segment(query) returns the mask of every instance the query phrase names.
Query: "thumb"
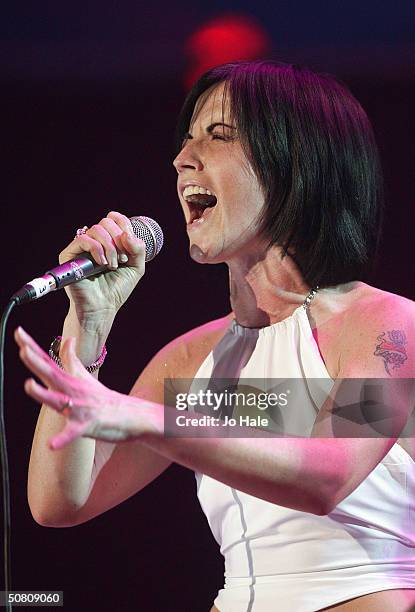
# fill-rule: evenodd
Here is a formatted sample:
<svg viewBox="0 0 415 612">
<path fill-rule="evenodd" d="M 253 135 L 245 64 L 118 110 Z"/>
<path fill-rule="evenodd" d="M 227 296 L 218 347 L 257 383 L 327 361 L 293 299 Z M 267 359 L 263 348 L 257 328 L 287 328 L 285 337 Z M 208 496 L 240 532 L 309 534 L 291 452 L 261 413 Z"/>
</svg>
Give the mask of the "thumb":
<svg viewBox="0 0 415 612">
<path fill-rule="evenodd" d="M 144 272 L 146 251 L 146 246 L 144 241 L 136 237 L 132 231 L 130 232 L 123 232 L 120 237 L 123 246 L 128 256 L 128 266 L 132 266 L 138 268 L 143 276 Z"/>
<path fill-rule="evenodd" d="M 76 354 L 76 339 L 73 337 L 69 337 L 64 341 L 60 350 L 60 354 L 62 363 L 66 372 L 70 374 L 79 378 L 85 378 L 89 376 L 87 371 L 79 359 Z"/>
<path fill-rule="evenodd" d="M 57 450 L 61 449 L 74 440 L 82 435 L 82 428 L 78 425 L 68 422 L 64 429 L 60 433 L 56 435 L 48 441 L 48 445 L 51 450 Z"/>
</svg>

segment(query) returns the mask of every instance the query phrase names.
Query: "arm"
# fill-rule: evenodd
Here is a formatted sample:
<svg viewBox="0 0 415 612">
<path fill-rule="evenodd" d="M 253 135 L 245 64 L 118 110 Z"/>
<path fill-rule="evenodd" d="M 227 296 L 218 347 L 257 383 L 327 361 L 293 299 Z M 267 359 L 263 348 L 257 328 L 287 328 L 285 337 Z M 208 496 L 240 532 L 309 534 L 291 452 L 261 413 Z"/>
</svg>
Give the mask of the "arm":
<svg viewBox="0 0 415 612">
<path fill-rule="evenodd" d="M 145 446 L 138 440 L 131 440 L 126 444 L 83 437 L 78 437 L 55 453 L 47 446 L 51 439 L 55 439 L 64 426 L 65 417 L 45 406 L 42 410 L 46 423 L 38 426 L 33 448 L 29 476 L 29 502 L 35 521 L 46 526 L 63 527 L 83 523 L 117 505 L 139 491 L 158 476 L 171 464 L 171 460 Z M 226 318 L 191 331 L 171 342 L 156 354 L 140 375 L 130 393 L 132 402 L 137 402 L 137 398 L 159 404 L 164 403 L 164 379 L 176 376 L 192 379 L 199 364 L 206 356 L 210 347 L 227 328 L 229 322 Z M 77 342 L 78 355 L 84 362 L 86 337 L 84 329 Z M 65 326 L 66 333 L 74 337 L 79 326 Z M 100 385 L 91 376 L 87 376 L 87 384 Z M 71 371 L 71 365 L 66 362 L 64 350 L 62 356 L 67 371 Z M 45 363 L 50 366 L 51 362 L 46 358 Z"/>
<path fill-rule="evenodd" d="M 127 444 L 78 436 L 55 453 L 49 446 L 51 439 L 55 440 L 64 427 L 65 417 L 45 406 L 42 410 L 49 422 L 56 426 L 43 427 L 40 434 L 36 434 L 32 455 L 29 482 L 31 493 L 29 500 L 32 513 L 37 522 L 45 526 L 64 527 L 83 523 L 112 508 L 139 491 L 158 476 L 171 464 L 171 460 L 143 445 L 140 440 L 132 440 Z M 226 317 L 193 330 L 171 342 L 156 354 L 140 375 L 129 394 L 132 404 L 136 410 L 138 398 L 146 405 L 151 401 L 157 405 L 164 404 L 164 379 L 179 377 L 192 379 L 199 364 L 209 352 L 211 345 L 215 344 L 228 327 L 230 318 Z M 77 342 L 78 364 L 80 355 L 83 362 L 86 338 L 84 329 Z M 95 385 L 100 390 L 103 386 L 87 374 L 86 379 L 88 388 L 94 393 Z M 67 371 L 77 375 L 76 369 L 72 368 L 63 350 L 61 356 Z M 69 326 L 64 328 L 69 335 L 75 336 L 78 328 Z M 52 366 L 52 372 L 62 376 L 62 371 Z M 52 362 L 43 354 L 45 364 L 50 367 Z M 85 376 L 85 370 L 80 367 L 80 376 Z M 33 343 L 34 348 L 41 355 L 42 351 Z M 93 445 L 93 451 L 89 455 L 89 445 Z M 126 396 L 115 394 L 116 398 Z"/>
<path fill-rule="evenodd" d="M 54 383 L 58 393 L 52 397 L 47 390 L 32 381 L 26 389 L 38 402 L 46 397 L 58 411 L 68 392 L 75 398 L 73 412 L 59 441 L 61 445 L 81 434 L 105 439 L 112 427 L 117 429 L 116 435 L 139 440 L 143 445 L 165 457 L 217 479 L 244 492 L 280 505 L 317 514 L 327 513 L 359 484 L 382 459 L 396 440 L 407 419 L 411 404 L 410 397 L 393 398 L 390 403 L 397 406 L 397 417 L 391 436 L 383 439 L 345 438 L 278 439 L 270 438 L 212 439 L 166 438 L 163 434 L 163 406 L 126 397 L 107 390 L 100 389 L 101 403 L 106 406 L 99 410 L 99 419 L 93 420 L 97 414 L 96 400 L 92 401 L 82 389 L 76 389 L 69 377 L 63 378 Z M 377 339 L 386 330 L 401 329 L 408 340 L 405 358 L 398 368 L 392 370 L 396 378 L 410 377 L 414 370 L 415 359 L 411 341 L 414 336 L 413 309 L 387 301 L 366 308 L 359 307 L 359 313 L 354 313 L 344 331 L 340 377 L 390 378 L 384 367 L 383 358 L 376 353 Z M 328 398 L 321 410 L 313 435 L 329 436 L 331 430 L 326 425 L 333 413 L 333 398 Z M 48 370 L 23 353 L 24 362 L 47 383 L 50 375 Z M 78 403 L 88 414 L 78 431 L 70 421 L 78 417 Z M 75 359 L 67 345 L 68 359 L 77 367 Z M 114 412 L 113 406 L 117 406 L 118 414 Z M 361 334 L 357 340 L 356 329 Z"/>
<path fill-rule="evenodd" d="M 129 220 L 118 213 L 112 212 L 86 234 L 78 237 L 60 253 L 60 262 L 67 261 L 83 251 L 88 251 L 98 263 L 106 263 L 112 272 L 66 287 L 70 305 L 62 333 L 63 338 L 76 337 L 78 355 L 83 364 L 93 363 L 100 352 L 108 336 L 118 310 L 125 301 L 144 272 L 144 245 L 134 237 Z M 58 453 L 52 453 L 46 442 L 61 430 L 66 418 L 43 405 L 37 424 L 33 442 L 28 475 L 28 502 L 35 520 L 44 525 L 66 525 L 71 523 L 81 507 L 85 504 L 97 476 L 114 452 L 116 445 L 85 438 L 79 438 Z M 121 253 L 128 255 L 128 267 L 118 268 L 118 258 Z M 127 465 L 137 465 L 129 461 Z"/>
<path fill-rule="evenodd" d="M 357 305 L 346 323 L 341 341 L 340 370 L 333 392 L 319 412 L 312 435 L 322 437 L 334 438 L 338 448 L 340 481 L 338 489 L 330 505 L 334 507 L 351 493 L 367 476 L 385 456 L 400 436 L 413 436 L 413 412 L 415 393 L 415 308 L 413 302 L 391 294 L 387 294 L 382 297 Z"/>
<path fill-rule="evenodd" d="M 135 447 L 139 457 L 140 449 L 167 462 L 175 461 L 187 467 L 203 472 L 236 488 L 269 501 L 308 511 L 323 512 L 323 508 L 317 510 L 316 505 L 321 502 L 314 483 L 306 492 L 302 483 L 305 466 L 300 465 L 305 460 L 310 474 L 319 475 L 322 482 L 329 483 L 331 474 L 325 463 L 318 462 L 319 453 L 310 453 L 310 441 L 316 447 L 322 447 L 322 440 L 260 438 L 244 439 L 179 439 L 164 437 L 164 410 L 162 394 L 158 403 L 134 396 L 127 396 L 108 390 L 85 371 L 75 356 L 73 344 L 69 341 L 63 344 L 61 355 L 67 370 L 76 374 L 74 379 L 56 367 L 33 341 L 19 332 L 17 336 L 23 360 L 49 388 L 48 390 L 31 380 L 24 386 L 31 396 L 41 402 L 45 401 L 59 412 L 67 399 L 67 382 L 71 384 L 70 394 L 76 406 L 90 406 L 88 418 L 84 419 L 82 414 L 69 416 L 64 429 L 51 440 L 55 452 L 48 449 L 49 453 L 58 455 L 80 441 L 91 442 L 89 438 L 99 438 L 101 444 L 118 440 L 116 450 L 98 475 L 90 494 L 69 513 L 52 519 L 62 525 L 83 522 L 125 499 L 129 484 L 134 479 L 126 478 L 128 449 Z M 140 488 L 140 470 L 130 470 L 135 476 L 135 485 L 131 487 L 131 494 Z M 151 375 L 151 369 L 143 373 L 143 388 Z M 165 362 L 161 359 L 160 366 Z"/>
<path fill-rule="evenodd" d="M 267 438 L 211 439 L 165 438 L 159 435 L 149 434 L 144 442 L 151 448 L 190 468 L 195 469 L 242 491 L 280 505 L 319 514 L 327 513 L 352 492 L 368 475 L 384 457 L 398 438 L 407 421 L 413 406 L 414 386 L 412 378 L 415 370 L 415 310 L 412 302 L 390 295 L 362 304 L 357 304 L 347 318 L 340 341 L 340 372 L 332 393 L 323 405 L 316 420 L 311 439 L 293 438 Z M 354 414 L 350 415 L 348 404 L 359 403 L 364 393 L 369 393 L 369 399 L 373 400 L 373 378 L 376 383 L 376 396 L 383 401 L 368 405 L 373 414 L 363 410 L 364 419 L 353 420 Z"/>
<path fill-rule="evenodd" d="M 153 480 L 169 466 L 171 461 L 149 449 L 136 441 L 132 441 L 128 444 L 120 444 L 83 437 L 79 437 L 57 452 L 53 452 L 47 442 L 62 430 L 65 423 L 65 417 L 44 405 L 41 410 L 35 432 L 29 466 L 28 489 L 28 500 L 32 515 L 40 525 L 52 527 L 67 527 L 85 522 L 117 505 L 140 490 Z M 164 368 L 163 353 L 159 353 L 145 368 L 130 392 L 132 396 L 138 396 L 157 402 L 163 403 L 163 380 Z M 78 350 L 84 363 L 89 363 L 95 359 L 86 357 L 88 336 L 84 329 L 77 342 Z M 71 320 L 67 317 L 64 328 L 64 338 L 66 333 L 75 336 L 76 326 L 71 325 Z M 95 343 L 97 334 L 92 334 L 91 343 Z"/>
<path fill-rule="evenodd" d="M 34 519 L 40 524 L 53 526 L 58 520 L 67 520 L 85 500 L 89 489 L 94 465 L 95 450 L 101 443 L 91 439 L 80 438 L 59 453 L 52 453 L 47 444 L 48 440 L 63 428 L 65 420 L 63 416 L 49 409 L 47 405 L 43 405 L 38 418 L 31 451 L 28 476 L 28 502 Z M 79 322 L 75 309 L 71 309 L 65 320 L 62 335 L 64 339 L 69 336 L 76 337 L 79 357 L 86 364 L 93 362 L 107 339 L 114 317 L 109 318 L 105 325 L 101 322 L 96 325 L 91 319 L 83 324 Z M 98 371 L 93 375 L 98 378 Z"/>
</svg>

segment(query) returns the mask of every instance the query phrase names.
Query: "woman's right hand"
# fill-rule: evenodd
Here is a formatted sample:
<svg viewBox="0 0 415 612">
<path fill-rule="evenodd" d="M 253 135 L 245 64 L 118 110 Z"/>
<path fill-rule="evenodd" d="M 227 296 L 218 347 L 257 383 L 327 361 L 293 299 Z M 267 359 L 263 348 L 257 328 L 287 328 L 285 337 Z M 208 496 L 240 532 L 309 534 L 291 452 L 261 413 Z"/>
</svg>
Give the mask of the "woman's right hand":
<svg viewBox="0 0 415 612">
<path fill-rule="evenodd" d="M 119 309 L 126 301 L 145 271 L 145 245 L 143 241 L 135 237 L 130 220 L 125 216 L 117 212 L 110 212 L 106 217 L 73 240 L 59 255 L 60 264 L 77 257 L 82 252 L 90 253 L 95 262 L 100 265 L 107 265 L 110 272 L 91 277 L 65 287 L 68 296 L 72 307 L 76 309 L 78 320 L 81 321 L 89 317 L 102 316 L 110 317 L 115 315 Z"/>
</svg>

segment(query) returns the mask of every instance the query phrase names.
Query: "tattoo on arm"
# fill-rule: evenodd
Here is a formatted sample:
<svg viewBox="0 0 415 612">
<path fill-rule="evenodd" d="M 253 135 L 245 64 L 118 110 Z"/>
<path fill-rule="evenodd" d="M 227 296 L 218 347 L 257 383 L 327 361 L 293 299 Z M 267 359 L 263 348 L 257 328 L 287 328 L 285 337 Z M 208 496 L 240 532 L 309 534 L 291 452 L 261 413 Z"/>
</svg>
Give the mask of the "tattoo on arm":
<svg viewBox="0 0 415 612">
<path fill-rule="evenodd" d="M 384 332 L 376 338 L 379 341 L 374 352 L 374 356 L 381 356 L 383 359 L 386 372 L 390 375 L 392 375 L 391 369 L 399 368 L 407 359 L 407 355 L 405 347 L 407 343 L 405 333 L 401 330 L 393 330 L 391 331 Z"/>
</svg>

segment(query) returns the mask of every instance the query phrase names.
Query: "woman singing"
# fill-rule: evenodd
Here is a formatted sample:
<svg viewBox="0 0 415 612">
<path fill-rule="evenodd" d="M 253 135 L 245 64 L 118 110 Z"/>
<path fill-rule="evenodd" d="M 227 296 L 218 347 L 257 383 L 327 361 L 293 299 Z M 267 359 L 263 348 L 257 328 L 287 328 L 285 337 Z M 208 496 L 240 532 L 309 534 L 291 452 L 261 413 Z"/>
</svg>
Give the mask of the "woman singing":
<svg viewBox="0 0 415 612">
<path fill-rule="evenodd" d="M 381 215 L 382 179 L 373 132 L 364 111 L 345 86 L 329 76 L 270 61 L 232 63 L 210 70 L 191 89 L 178 120 L 179 151 L 174 163 L 178 177 L 178 195 L 184 214 L 192 258 L 199 263 L 227 263 L 232 313 L 192 330 L 162 348 L 141 373 L 129 396 L 108 389 L 96 379 L 105 343 L 118 311 L 144 273 L 144 245 L 132 235 L 130 220 L 114 211 L 88 230 L 84 228 L 60 254 L 61 263 L 87 251 L 110 271 L 66 288 L 70 303 L 60 342 L 54 345 L 53 361 L 20 327 L 15 333 L 23 362 L 42 382 L 26 381 L 26 392 L 43 405 L 37 425 L 29 467 L 29 504 L 35 520 L 43 526 L 76 526 L 116 506 L 155 479 L 174 461 L 195 471 L 200 503 L 225 559 L 225 582 L 210 612 L 313 612 L 330 609 L 339 612 L 407 612 L 415 602 L 415 446 L 405 432 L 411 415 L 412 387 L 404 383 L 415 376 L 415 309 L 412 301 L 367 285 L 368 268 L 376 252 Z M 212 427 L 206 435 L 164 436 L 164 416 L 171 418 L 175 408 L 164 406 L 164 379 L 196 381 L 293 379 L 302 383 L 305 396 L 278 415 L 278 434 L 248 426 L 243 434 L 220 437 Z M 366 402 L 373 379 L 378 381 L 383 403 Z M 312 380 L 326 381 L 330 392 L 319 398 L 312 391 Z M 343 413 L 344 383 L 354 388 Z"/>
</svg>

